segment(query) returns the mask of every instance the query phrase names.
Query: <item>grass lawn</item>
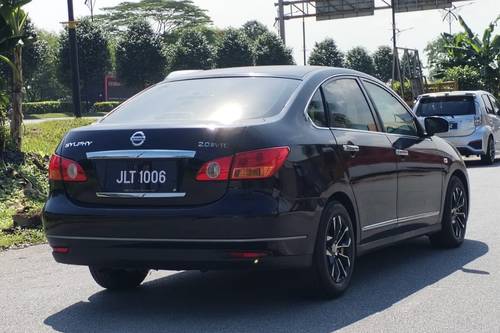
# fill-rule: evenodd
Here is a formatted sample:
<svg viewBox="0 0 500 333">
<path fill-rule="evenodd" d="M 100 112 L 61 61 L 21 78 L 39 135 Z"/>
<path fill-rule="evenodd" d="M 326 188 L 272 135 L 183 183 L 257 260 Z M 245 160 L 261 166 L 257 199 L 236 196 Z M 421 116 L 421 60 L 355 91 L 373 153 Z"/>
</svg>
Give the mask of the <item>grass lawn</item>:
<svg viewBox="0 0 500 333">
<path fill-rule="evenodd" d="M 33 119 L 38 119 L 59 118 L 74 118 L 74 114 L 72 113 L 48 113 L 44 114 L 28 114 L 23 117 L 28 120 Z M 84 118 L 89 117 L 102 117 L 106 115 L 108 113 L 102 112 L 93 112 L 91 113 L 86 113 L 82 114 L 83 119 Z"/>
<path fill-rule="evenodd" d="M 13 216 L 17 214 L 30 217 L 38 215 L 42 208 L 48 191 L 47 172 L 46 168 L 49 157 L 54 151 L 57 145 L 67 131 L 73 128 L 91 124 L 93 119 L 69 119 L 67 120 L 50 121 L 38 124 L 26 125 L 23 147 L 25 154 L 25 163 L 16 163 L 9 161 L 3 164 L 0 161 L 0 250 L 15 246 L 21 246 L 45 242 L 45 237 L 41 229 L 27 229 L 13 228 Z"/>
</svg>

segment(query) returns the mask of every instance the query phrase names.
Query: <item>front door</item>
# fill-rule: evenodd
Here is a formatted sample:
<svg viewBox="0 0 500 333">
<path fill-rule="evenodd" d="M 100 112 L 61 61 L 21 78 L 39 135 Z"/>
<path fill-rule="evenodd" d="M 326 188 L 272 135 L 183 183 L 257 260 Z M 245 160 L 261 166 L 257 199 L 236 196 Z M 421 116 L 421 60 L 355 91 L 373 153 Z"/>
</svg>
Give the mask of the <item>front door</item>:
<svg viewBox="0 0 500 333">
<path fill-rule="evenodd" d="M 380 116 L 383 126 L 392 145 L 393 153 L 397 156 L 398 180 L 397 211 L 399 231 L 408 231 L 439 222 L 444 174 L 444 159 L 437 149 L 432 139 L 420 137 L 416 119 L 402 103 L 391 93 L 386 89 L 378 84 L 366 81 L 364 85 L 374 105 Z"/>
</svg>

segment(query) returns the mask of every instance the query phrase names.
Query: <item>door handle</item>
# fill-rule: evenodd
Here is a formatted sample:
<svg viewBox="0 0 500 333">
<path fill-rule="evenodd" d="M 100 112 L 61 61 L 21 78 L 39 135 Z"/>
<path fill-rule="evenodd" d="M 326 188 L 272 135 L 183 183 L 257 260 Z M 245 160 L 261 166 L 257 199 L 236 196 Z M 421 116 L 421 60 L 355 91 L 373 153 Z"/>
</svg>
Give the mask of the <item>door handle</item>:
<svg viewBox="0 0 500 333">
<path fill-rule="evenodd" d="M 395 153 L 397 154 L 395 155 L 402 156 L 408 156 L 409 154 L 410 153 L 406 150 L 396 149 Z"/>
<path fill-rule="evenodd" d="M 359 146 L 355 145 L 345 144 L 347 145 L 343 145 L 343 149 L 345 152 L 349 152 L 354 153 L 359 152 L 360 149 Z"/>
</svg>

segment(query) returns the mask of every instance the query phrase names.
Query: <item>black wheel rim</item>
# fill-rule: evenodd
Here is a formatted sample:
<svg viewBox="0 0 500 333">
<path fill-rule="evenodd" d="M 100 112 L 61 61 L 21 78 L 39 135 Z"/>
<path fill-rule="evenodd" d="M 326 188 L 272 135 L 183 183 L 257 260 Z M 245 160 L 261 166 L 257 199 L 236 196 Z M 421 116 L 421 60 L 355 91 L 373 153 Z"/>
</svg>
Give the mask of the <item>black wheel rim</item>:
<svg viewBox="0 0 500 333">
<path fill-rule="evenodd" d="M 335 215 L 330 221 L 328 226 L 326 240 L 325 244 L 326 248 L 326 257 L 330 276 L 335 283 L 342 283 L 345 279 L 349 277 L 352 268 L 353 258 L 353 247 L 354 245 L 351 236 L 351 232 L 348 225 L 342 217 L 341 215 Z"/>
<path fill-rule="evenodd" d="M 451 206 L 451 222 L 453 230 L 454 235 L 457 239 L 461 239 L 465 233 L 467 217 L 467 210 L 466 197 L 464 191 L 461 187 L 457 187 L 452 191 Z"/>
<path fill-rule="evenodd" d="M 490 157 L 491 161 L 494 161 L 496 156 L 496 153 L 494 144 L 491 139 L 489 145 L 489 149 Z"/>
</svg>

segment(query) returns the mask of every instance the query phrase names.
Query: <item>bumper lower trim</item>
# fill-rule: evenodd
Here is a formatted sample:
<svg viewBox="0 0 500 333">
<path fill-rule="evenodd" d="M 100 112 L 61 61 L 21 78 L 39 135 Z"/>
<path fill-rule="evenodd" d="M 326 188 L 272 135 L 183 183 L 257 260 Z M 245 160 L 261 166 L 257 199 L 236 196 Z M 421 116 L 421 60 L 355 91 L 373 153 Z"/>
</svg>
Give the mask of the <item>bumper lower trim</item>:
<svg viewBox="0 0 500 333">
<path fill-rule="evenodd" d="M 52 239 L 65 240 L 63 239 L 74 240 L 80 240 L 103 241 L 114 241 L 137 242 L 149 242 L 190 243 L 246 243 L 282 241 L 305 239 L 307 239 L 307 235 L 286 237 L 270 238 L 240 239 L 164 239 L 142 238 L 122 238 L 100 237 L 67 236 L 51 235 L 47 235 L 47 238 Z"/>
</svg>

